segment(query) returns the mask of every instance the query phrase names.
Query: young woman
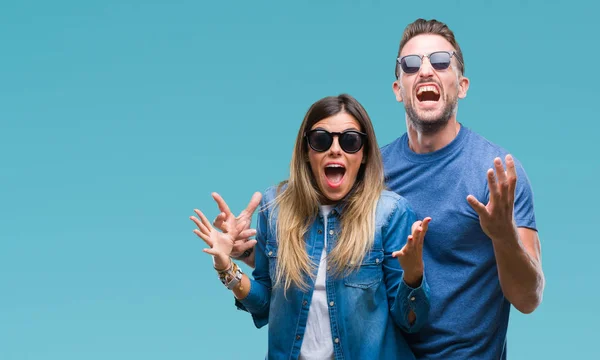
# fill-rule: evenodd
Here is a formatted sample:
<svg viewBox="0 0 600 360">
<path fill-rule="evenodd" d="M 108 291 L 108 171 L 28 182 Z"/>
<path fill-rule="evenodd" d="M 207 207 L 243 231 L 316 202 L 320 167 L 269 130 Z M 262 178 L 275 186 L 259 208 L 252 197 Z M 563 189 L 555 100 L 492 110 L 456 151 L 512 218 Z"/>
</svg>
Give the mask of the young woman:
<svg viewBox="0 0 600 360">
<path fill-rule="evenodd" d="M 309 109 L 299 130 L 291 162 L 289 180 L 264 192 L 258 219 L 253 280 L 244 274 L 230 257 L 234 243 L 244 225 L 233 226 L 222 232 L 215 230 L 201 211 L 195 210 L 198 217 L 190 217 L 199 226 L 195 233 L 211 247 L 203 250 L 213 256 L 213 264 L 221 280 L 234 294 L 238 308 L 250 312 L 257 328 L 269 324 L 268 359 L 415 359 L 403 336 L 403 332 L 416 332 L 427 319 L 429 308 L 429 289 L 423 275 L 422 246 L 430 217 L 418 222 L 405 199 L 384 189 L 383 165 L 371 121 L 363 107 L 352 96 L 340 95 L 319 100 Z"/>
</svg>

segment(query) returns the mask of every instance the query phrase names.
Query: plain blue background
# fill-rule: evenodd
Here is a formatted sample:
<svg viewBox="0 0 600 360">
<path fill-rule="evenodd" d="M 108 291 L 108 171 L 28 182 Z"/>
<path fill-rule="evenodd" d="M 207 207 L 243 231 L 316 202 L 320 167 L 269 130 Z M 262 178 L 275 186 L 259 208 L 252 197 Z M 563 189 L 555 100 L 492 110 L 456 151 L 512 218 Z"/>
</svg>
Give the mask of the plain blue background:
<svg viewBox="0 0 600 360">
<path fill-rule="evenodd" d="M 232 297 L 219 282 L 188 218 L 196 206 L 213 218 L 217 213 L 209 192 L 219 191 L 237 214 L 254 193 L 286 178 L 296 132 L 309 105 L 324 96 L 348 92 L 364 104 L 374 122 L 380 145 L 387 144 L 405 131 L 403 105 L 396 103 L 391 90 L 397 48 L 404 27 L 418 17 L 442 19 L 453 29 L 463 50 L 471 85 L 468 97 L 460 102 L 458 120 L 509 150 L 523 162 L 533 186 L 547 285 L 543 303 L 531 316 L 512 311 L 508 346 L 510 359 L 592 359 L 597 352 L 598 291 L 597 182 L 600 171 L 598 155 L 598 6 L 589 1 L 555 1 L 551 4 L 532 1 L 329 1 L 277 2 L 232 0 L 219 2 L 177 1 L 55 1 L 2 2 L 0 9 L 0 359 L 259 359 L 266 353 L 267 329 L 256 330 L 247 314 L 235 310 Z"/>
</svg>

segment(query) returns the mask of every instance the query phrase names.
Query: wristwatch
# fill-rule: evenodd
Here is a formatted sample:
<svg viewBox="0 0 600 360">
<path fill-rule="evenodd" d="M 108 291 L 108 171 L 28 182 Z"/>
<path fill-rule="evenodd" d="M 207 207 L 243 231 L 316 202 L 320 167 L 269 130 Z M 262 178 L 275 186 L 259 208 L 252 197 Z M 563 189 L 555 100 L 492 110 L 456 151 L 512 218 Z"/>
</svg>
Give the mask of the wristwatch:
<svg viewBox="0 0 600 360">
<path fill-rule="evenodd" d="M 226 287 L 230 290 L 232 290 L 241 282 L 243 273 L 241 269 L 236 265 L 235 267 L 234 265 L 234 272 L 228 282 L 224 283 Z"/>
<path fill-rule="evenodd" d="M 221 282 L 230 290 L 234 288 L 241 282 L 243 273 L 241 269 L 233 262 L 231 262 L 231 266 L 225 270 L 218 271 L 218 275 Z"/>
</svg>

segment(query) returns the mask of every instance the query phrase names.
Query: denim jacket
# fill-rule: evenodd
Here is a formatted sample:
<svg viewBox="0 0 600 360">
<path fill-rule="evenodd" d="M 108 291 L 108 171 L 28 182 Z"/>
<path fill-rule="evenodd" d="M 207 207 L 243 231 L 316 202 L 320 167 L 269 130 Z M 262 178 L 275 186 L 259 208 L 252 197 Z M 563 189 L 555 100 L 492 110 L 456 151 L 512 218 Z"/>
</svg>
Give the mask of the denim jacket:
<svg viewBox="0 0 600 360">
<path fill-rule="evenodd" d="M 358 270 L 345 275 L 335 277 L 328 271 L 326 277 L 326 289 L 335 359 L 415 359 L 403 336 L 403 332 L 416 332 L 427 320 L 430 305 L 429 298 L 429 288 L 424 277 L 419 288 L 411 288 L 403 280 L 403 272 L 397 259 L 392 257 L 392 252 L 401 249 L 410 233 L 412 223 L 417 219 L 405 199 L 390 191 L 384 191 L 379 200 L 376 211 L 376 229 L 373 247 L 365 256 Z M 250 312 L 257 328 L 268 324 L 268 359 L 298 359 L 306 325 L 317 270 L 315 266 L 313 279 L 306 277 L 310 289 L 304 292 L 292 285 L 285 295 L 282 285 L 274 285 L 278 248 L 275 229 L 277 218 L 277 209 L 270 206 L 276 194 L 276 189 L 272 187 L 265 192 L 260 209 L 257 227 L 255 263 L 249 294 L 243 299 L 235 302 L 238 308 Z M 340 216 L 343 206 L 338 204 L 328 216 L 327 228 L 324 228 L 323 217 L 319 215 L 311 225 L 306 236 L 306 250 L 312 262 L 318 264 L 323 250 L 325 230 L 328 234 L 327 253 L 336 245 Z M 411 310 L 416 313 L 416 321 L 411 325 L 408 321 L 408 315 Z"/>
</svg>

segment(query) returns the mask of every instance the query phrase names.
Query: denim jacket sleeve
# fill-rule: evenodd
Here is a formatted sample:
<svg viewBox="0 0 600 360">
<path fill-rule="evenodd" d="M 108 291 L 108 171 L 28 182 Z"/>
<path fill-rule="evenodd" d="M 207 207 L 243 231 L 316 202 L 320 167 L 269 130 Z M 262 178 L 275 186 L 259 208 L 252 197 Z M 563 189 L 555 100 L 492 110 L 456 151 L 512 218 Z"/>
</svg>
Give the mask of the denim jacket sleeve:
<svg viewBox="0 0 600 360">
<path fill-rule="evenodd" d="M 252 273 L 254 279 L 250 279 L 250 289 L 248 295 L 243 299 L 235 302 L 238 309 L 251 313 L 254 323 L 258 329 L 268 324 L 271 293 L 272 286 L 269 271 L 269 262 L 265 251 L 266 243 L 270 229 L 269 224 L 269 213 L 266 209 L 265 204 L 265 195 L 263 199 L 259 207 L 256 238 L 257 242 L 255 246 L 255 268 Z"/>
<path fill-rule="evenodd" d="M 411 232 L 411 227 L 417 217 L 404 198 L 400 198 L 395 204 L 386 226 L 382 230 L 382 239 L 385 257 L 383 267 L 391 316 L 396 324 L 403 330 L 410 333 L 419 331 L 426 322 L 429 314 L 430 306 L 429 288 L 424 274 L 420 286 L 416 288 L 409 287 L 403 280 L 403 271 L 397 258 L 392 257 L 392 253 L 402 248 Z M 416 320 L 411 325 L 408 320 L 408 316 L 411 310 L 416 314 Z"/>
</svg>

